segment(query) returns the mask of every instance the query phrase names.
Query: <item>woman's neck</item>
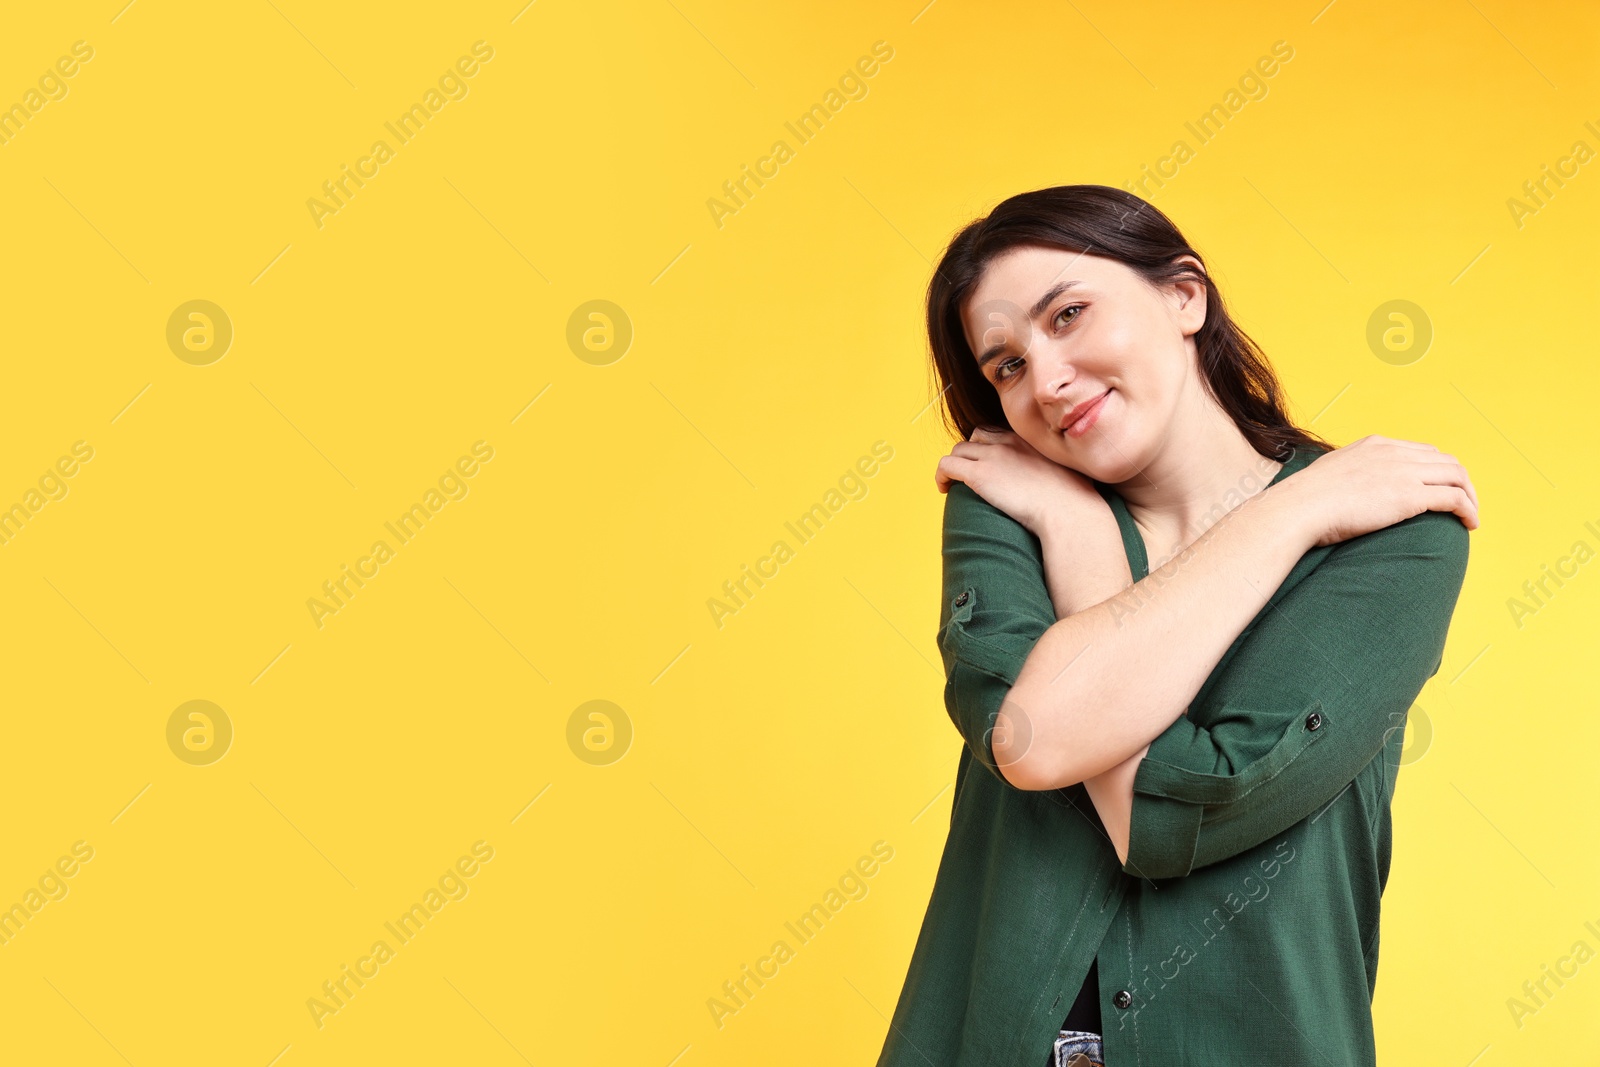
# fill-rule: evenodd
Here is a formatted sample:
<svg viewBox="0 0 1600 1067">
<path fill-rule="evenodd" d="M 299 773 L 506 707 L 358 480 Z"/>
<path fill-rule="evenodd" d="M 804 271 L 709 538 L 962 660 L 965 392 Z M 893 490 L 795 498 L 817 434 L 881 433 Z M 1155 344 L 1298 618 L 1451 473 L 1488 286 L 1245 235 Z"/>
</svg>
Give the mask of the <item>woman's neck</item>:
<svg viewBox="0 0 1600 1067">
<path fill-rule="evenodd" d="M 1266 487 L 1282 467 L 1282 462 L 1257 453 L 1229 419 L 1225 431 L 1193 436 L 1198 440 L 1169 438 L 1138 476 L 1116 486 L 1145 542 L 1151 570 L 1199 538 L 1226 514 Z"/>
</svg>

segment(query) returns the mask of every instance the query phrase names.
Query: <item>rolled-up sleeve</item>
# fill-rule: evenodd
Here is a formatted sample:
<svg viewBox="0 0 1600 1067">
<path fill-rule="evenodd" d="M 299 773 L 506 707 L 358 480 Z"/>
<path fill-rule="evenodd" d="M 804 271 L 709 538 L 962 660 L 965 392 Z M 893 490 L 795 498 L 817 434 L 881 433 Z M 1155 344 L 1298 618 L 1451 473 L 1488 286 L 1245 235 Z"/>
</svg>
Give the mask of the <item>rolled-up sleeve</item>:
<svg viewBox="0 0 1600 1067">
<path fill-rule="evenodd" d="M 1152 878 L 1182 876 L 1263 843 L 1333 801 L 1381 751 L 1391 732 L 1404 726 L 1406 714 L 1427 680 L 1437 673 L 1467 564 L 1469 533 L 1455 514 L 1431 511 L 1337 545 L 1288 592 L 1262 609 L 1229 660 L 1204 686 L 1195 705 L 1154 740 L 1136 772 L 1126 873 Z"/>
<path fill-rule="evenodd" d="M 945 706 L 975 759 L 1004 782 L 992 749 L 997 714 L 1035 644 L 1056 619 L 1046 584 L 1041 544 L 1026 527 L 990 504 L 964 483 L 952 482 L 946 495 L 942 530 L 943 597 L 937 638 L 946 673 Z"/>
</svg>

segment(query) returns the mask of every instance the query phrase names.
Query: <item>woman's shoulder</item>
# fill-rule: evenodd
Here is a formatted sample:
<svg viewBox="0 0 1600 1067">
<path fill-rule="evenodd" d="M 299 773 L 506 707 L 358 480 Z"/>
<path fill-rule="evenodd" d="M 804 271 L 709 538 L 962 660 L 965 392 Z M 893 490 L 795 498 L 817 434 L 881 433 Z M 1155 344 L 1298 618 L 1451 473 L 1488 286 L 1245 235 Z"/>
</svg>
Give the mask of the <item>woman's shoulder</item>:
<svg viewBox="0 0 1600 1067">
<path fill-rule="evenodd" d="M 1420 556 L 1446 563 L 1455 563 L 1464 568 L 1469 552 L 1470 531 L 1454 512 L 1429 510 L 1361 536 L 1335 544 L 1334 554 L 1342 557 L 1399 554 Z M 1328 448 L 1306 447 L 1296 450 L 1296 469 L 1302 469 L 1333 450 Z"/>
<path fill-rule="evenodd" d="M 946 539 L 974 534 L 992 537 L 1000 537 L 1022 543 L 1032 540 L 1033 536 L 1024 525 L 998 507 L 992 504 L 964 482 L 952 480 L 945 494 L 943 518 L 943 531 Z"/>
<path fill-rule="evenodd" d="M 1421 584 L 1437 584 L 1459 588 L 1464 578 L 1470 551 L 1470 532 L 1455 512 L 1429 510 L 1388 526 L 1336 544 L 1327 559 L 1341 568 L 1359 566 L 1390 576 L 1395 580 Z"/>
</svg>

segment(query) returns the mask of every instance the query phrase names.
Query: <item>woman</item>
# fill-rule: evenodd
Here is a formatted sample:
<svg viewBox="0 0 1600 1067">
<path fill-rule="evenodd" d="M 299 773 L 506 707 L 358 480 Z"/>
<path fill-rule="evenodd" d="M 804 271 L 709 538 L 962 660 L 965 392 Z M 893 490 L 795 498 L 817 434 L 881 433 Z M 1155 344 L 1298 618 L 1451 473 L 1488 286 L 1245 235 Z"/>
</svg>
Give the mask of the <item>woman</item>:
<svg viewBox="0 0 1600 1067">
<path fill-rule="evenodd" d="M 1133 194 L 1083 184 L 1016 195 L 956 235 L 931 280 L 926 318 L 947 419 L 963 439 L 937 466 L 945 501 L 940 646 L 947 674 L 945 706 L 963 737 L 949 837 L 879 1065 L 978 1065 L 1371 1064 L 1380 902 L 1389 869 L 1391 800 L 1407 709 L 1438 667 L 1477 520 L 1476 490 L 1459 462 L 1426 444 L 1371 435 L 1338 450 L 1289 422 L 1272 369 L 1228 314 L 1202 260 L 1165 216 Z"/>
</svg>

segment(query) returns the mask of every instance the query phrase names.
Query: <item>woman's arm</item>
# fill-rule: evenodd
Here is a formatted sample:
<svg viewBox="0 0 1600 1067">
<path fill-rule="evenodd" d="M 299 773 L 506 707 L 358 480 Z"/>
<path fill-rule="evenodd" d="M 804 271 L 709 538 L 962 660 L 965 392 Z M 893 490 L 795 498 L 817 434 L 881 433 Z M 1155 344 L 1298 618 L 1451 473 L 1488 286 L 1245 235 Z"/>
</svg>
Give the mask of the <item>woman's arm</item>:
<svg viewBox="0 0 1600 1067">
<path fill-rule="evenodd" d="M 1430 511 L 1333 547 L 1316 546 L 1302 558 L 1251 623 L 1250 634 L 1207 679 L 1196 698 L 1142 753 L 1084 782 L 1121 855 L 1122 820 L 1128 821 L 1123 871 L 1142 878 L 1174 878 L 1256 847 L 1335 801 L 1405 723 L 1407 709 L 1438 666 L 1466 567 L 1469 529 L 1452 516 Z M 978 767 L 1016 789 L 991 749 L 1004 746 L 996 725 L 1030 652 L 1059 618 L 1049 590 L 1070 595 L 1080 543 L 1085 561 L 1099 558 L 1089 546 L 1103 514 L 1083 507 L 1082 540 L 1053 553 L 1055 578 L 1047 578 L 1041 539 L 959 481 L 948 490 L 943 523 L 943 595 L 938 642 L 946 674 L 944 705 Z M 1131 810 L 1124 817 L 1114 805 L 1127 800 L 1118 769 L 1134 774 Z"/>
<path fill-rule="evenodd" d="M 979 764 L 1016 789 L 1047 790 L 1084 782 L 1107 826 L 1129 825 L 1124 870 L 1149 877 L 1175 876 L 1249 848 L 1328 801 L 1374 756 L 1438 661 L 1465 563 L 1465 530 L 1478 528 L 1476 492 L 1460 463 L 1429 445 L 1372 435 L 1334 451 L 1230 511 L 1180 555 L 1131 587 L 1115 519 L 1086 481 L 1017 444 L 1012 434 L 978 432 L 941 461 L 937 478 L 948 495 L 944 519 L 944 599 L 938 639 L 946 670 L 945 706 Z M 1227 711 L 1193 723 L 1181 713 L 1200 698 Z M 1215 669 L 1248 624 L 1253 638 L 1220 676 Z M 1133 778 L 1132 811 L 1123 814 L 1126 775 Z M 1060 563 L 1046 575 L 1044 544 Z M 1297 573 L 1301 587 L 1284 597 Z"/>
<path fill-rule="evenodd" d="M 1136 773 L 1124 872 L 1146 878 L 1179 877 L 1262 844 L 1337 801 L 1405 723 L 1409 709 L 1428 679 L 1437 674 L 1468 564 L 1469 529 L 1453 516 L 1430 511 L 1328 548 L 1314 548 L 1269 602 L 1227 663 L 1210 677 L 1194 704 L 1152 742 Z"/>
<path fill-rule="evenodd" d="M 1112 510 L 1107 506 L 1089 516 L 1080 511 L 1074 516 L 1073 535 L 1069 543 L 1062 525 L 1052 524 L 1045 526 L 1041 544 L 1047 586 L 1058 620 L 1100 603 L 1132 586 L 1133 579 L 1121 533 Z M 1122 864 L 1127 861 L 1134 795 L 1133 785 L 1138 765 L 1150 748 L 1148 744 L 1128 759 L 1098 775 L 1082 781 Z"/>
<path fill-rule="evenodd" d="M 1113 845 L 1119 861 L 1127 870 L 1135 800 L 1134 785 L 1138 768 L 1152 746 L 1148 744 L 1126 761 L 1099 775 L 1084 780 L 1083 784 Z"/>
<path fill-rule="evenodd" d="M 1469 530 L 1479 525 L 1476 492 L 1459 461 L 1428 444 L 1371 436 L 1313 458 L 1310 465 L 1243 501 L 1178 555 L 1121 594 L 1058 621 L 1032 646 L 996 719 L 994 758 L 1018 788 L 1052 789 L 1084 781 L 1124 763 L 1177 722 L 1223 656 L 1309 551 L 1338 544 L 1424 517 L 1427 512 L 1454 513 Z M 1034 518 L 1041 539 L 1068 536 L 1051 531 L 1052 524 L 1068 527 L 1072 519 L 1044 509 Z M 1137 777 L 1155 777 L 1146 766 Z"/>
<path fill-rule="evenodd" d="M 1011 783 L 1025 789 L 1052 789 L 1088 781 L 1129 762 L 1183 713 L 1224 654 L 1318 537 L 1316 528 L 1293 488 L 1293 476 L 1248 498 L 1211 527 L 1186 550 L 1142 580 L 1055 622 L 1032 647 L 997 719 L 993 743 L 995 760 Z M 1082 535 L 1045 521 L 1041 545 L 1082 544 Z"/>
</svg>

